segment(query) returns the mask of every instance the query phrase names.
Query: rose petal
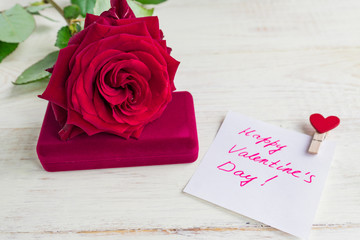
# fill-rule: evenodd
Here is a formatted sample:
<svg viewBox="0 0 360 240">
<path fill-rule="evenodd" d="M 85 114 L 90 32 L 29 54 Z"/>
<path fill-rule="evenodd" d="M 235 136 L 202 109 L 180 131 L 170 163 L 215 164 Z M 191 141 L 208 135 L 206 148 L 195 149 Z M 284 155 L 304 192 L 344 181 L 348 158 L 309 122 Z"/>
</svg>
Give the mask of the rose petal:
<svg viewBox="0 0 360 240">
<path fill-rule="evenodd" d="M 83 130 L 90 136 L 100 132 L 102 132 L 102 131 L 94 126 L 84 119 L 84 116 L 81 115 L 77 112 L 70 109 L 68 109 L 68 115 L 67 124 L 71 124 L 77 126 Z"/>
<path fill-rule="evenodd" d="M 67 107 L 67 103 L 66 96 L 64 95 L 67 78 L 69 74 L 69 70 L 68 63 L 76 49 L 76 46 L 70 46 L 63 49 L 59 52 L 58 58 L 54 66 L 54 70 L 46 89 L 43 94 L 38 97 L 45 99 L 54 103 L 66 109 Z"/>
<path fill-rule="evenodd" d="M 129 6 L 126 0 L 111 0 L 110 3 L 111 3 L 111 7 L 115 9 L 116 13 L 118 18 L 135 18 L 135 15 L 132 10 Z"/>
</svg>

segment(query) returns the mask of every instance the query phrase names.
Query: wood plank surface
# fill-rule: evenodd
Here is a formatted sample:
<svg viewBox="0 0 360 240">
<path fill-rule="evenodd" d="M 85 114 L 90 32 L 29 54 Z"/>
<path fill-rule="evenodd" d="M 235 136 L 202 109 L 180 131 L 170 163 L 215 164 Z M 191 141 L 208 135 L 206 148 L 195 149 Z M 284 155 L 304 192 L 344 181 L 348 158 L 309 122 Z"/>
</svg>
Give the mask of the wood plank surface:
<svg viewBox="0 0 360 240">
<path fill-rule="evenodd" d="M 360 121 L 360 1 L 312 0 L 295 1 L 281 0 L 196 0 L 168 1 L 156 7 L 155 14 L 159 16 L 161 25 L 168 43 L 173 49 L 173 56 L 181 62 L 175 81 L 177 89 L 190 91 L 194 96 L 200 147 L 199 160 L 190 164 L 49 173 L 43 170 L 36 155 L 35 148 L 47 102 L 36 97 L 46 88 L 46 81 L 24 86 L 15 86 L 11 83 L 27 67 L 53 50 L 57 29 L 66 24 L 53 9 L 46 9 L 43 14 L 59 20 L 53 23 L 36 16 L 37 27 L 34 33 L 12 54 L 0 64 L 0 239 L 209 239 L 294 239 L 293 237 L 249 218 L 231 212 L 183 193 L 182 190 L 192 175 L 212 141 L 227 111 L 232 110 L 292 130 L 313 134 L 307 118 L 314 112 L 320 112 L 325 115 L 338 115 L 341 120 L 340 126 L 330 134 L 329 138 L 337 141 L 336 152 L 314 222 L 310 239 L 360 239 L 360 149 L 359 145 Z M 13 6 L 14 1 L 0 1 L 0 10 Z M 28 4 L 28 0 L 15 0 L 24 5 Z M 61 0 L 60 5 L 65 6 L 69 1 Z"/>
</svg>

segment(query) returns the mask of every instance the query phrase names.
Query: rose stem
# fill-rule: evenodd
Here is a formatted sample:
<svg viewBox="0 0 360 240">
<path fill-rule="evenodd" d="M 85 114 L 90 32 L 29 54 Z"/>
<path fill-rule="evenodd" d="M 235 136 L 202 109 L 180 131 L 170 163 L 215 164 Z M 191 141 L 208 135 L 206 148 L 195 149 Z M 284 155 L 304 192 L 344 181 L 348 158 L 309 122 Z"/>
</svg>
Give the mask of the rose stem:
<svg viewBox="0 0 360 240">
<path fill-rule="evenodd" d="M 60 14 L 65 20 L 66 21 L 68 26 L 70 26 L 70 20 L 66 18 L 65 19 L 64 13 L 62 9 L 57 3 L 52 0 L 44 0 L 44 2 L 50 3 Z"/>
</svg>

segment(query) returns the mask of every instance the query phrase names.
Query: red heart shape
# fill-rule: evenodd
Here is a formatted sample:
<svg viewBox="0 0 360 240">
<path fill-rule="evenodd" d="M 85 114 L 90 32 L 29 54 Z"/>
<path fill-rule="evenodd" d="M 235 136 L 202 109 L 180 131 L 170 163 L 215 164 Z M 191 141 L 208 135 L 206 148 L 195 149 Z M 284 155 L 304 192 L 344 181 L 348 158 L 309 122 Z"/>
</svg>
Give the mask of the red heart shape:
<svg viewBox="0 0 360 240">
<path fill-rule="evenodd" d="M 321 114 L 317 113 L 310 115 L 310 121 L 313 127 L 320 133 L 324 133 L 329 131 L 335 128 L 339 125 L 340 121 L 340 120 L 338 117 L 334 116 L 330 116 L 326 118 L 324 118 Z"/>
</svg>

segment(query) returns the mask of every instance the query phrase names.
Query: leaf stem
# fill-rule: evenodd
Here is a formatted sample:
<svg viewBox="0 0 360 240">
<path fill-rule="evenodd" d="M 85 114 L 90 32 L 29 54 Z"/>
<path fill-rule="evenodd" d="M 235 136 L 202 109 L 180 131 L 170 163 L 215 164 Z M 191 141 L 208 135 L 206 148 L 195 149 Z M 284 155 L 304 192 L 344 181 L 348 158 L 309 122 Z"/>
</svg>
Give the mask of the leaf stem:
<svg viewBox="0 0 360 240">
<path fill-rule="evenodd" d="M 72 19 L 70 20 L 70 24 L 77 23 L 78 22 L 82 22 L 86 20 L 83 18 L 79 18 L 77 19 Z"/>
<path fill-rule="evenodd" d="M 68 26 L 72 25 L 71 24 L 69 19 L 65 18 L 64 13 L 64 12 L 60 6 L 54 1 L 52 0 L 46 0 L 44 1 L 52 5 L 60 14 L 65 20 Z"/>
</svg>

